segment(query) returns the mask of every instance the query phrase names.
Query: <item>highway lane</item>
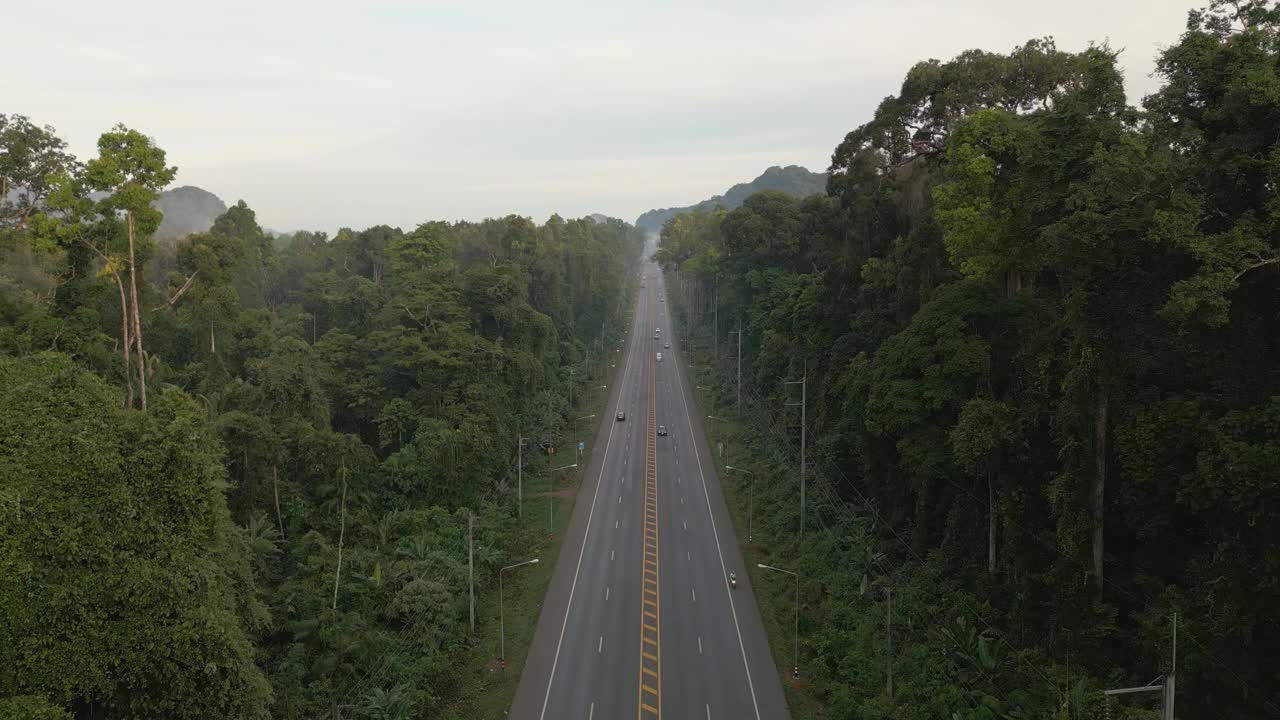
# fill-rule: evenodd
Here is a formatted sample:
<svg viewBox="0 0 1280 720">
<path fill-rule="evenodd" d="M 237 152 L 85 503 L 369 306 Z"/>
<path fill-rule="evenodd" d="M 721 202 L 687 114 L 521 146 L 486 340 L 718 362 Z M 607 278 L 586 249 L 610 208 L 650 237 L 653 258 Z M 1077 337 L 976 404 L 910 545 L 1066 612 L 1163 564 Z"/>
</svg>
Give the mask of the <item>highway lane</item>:
<svg viewBox="0 0 1280 720">
<path fill-rule="evenodd" d="M 632 717 L 637 712 L 641 549 L 640 539 L 644 462 L 644 419 L 648 406 L 647 386 L 651 370 L 648 337 L 652 335 L 647 287 L 636 305 L 626 347 L 611 389 L 607 415 L 602 418 L 559 559 L 548 590 L 509 716 L 523 720 Z M 626 411 L 626 421 L 615 421 L 617 410 Z"/>
<path fill-rule="evenodd" d="M 653 264 L 646 264 L 647 287 L 639 294 L 626 350 L 611 396 L 609 413 L 601 425 L 510 714 L 521 719 L 597 718 L 785 718 L 789 715 L 719 487 L 713 461 L 678 360 L 680 348 L 671 331 L 662 278 Z M 729 568 L 739 575 L 739 589 L 731 591 L 726 583 Z M 669 436 L 655 437 L 655 425 L 667 425 Z M 628 413 L 625 423 L 613 419 L 618 408 Z M 655 342 L 653 330 L 659 326 L 662 339 Z"/>
<path fill-rule="evenodd" d="M 663 565 L 665 666 L 681 669 L 664 677 L 665 709 L 670 718 L 750 718 L 771 720 L 791 717 L 782 692 L 781 677 L 771 657 L 767 639 L 728 510 L 721 493 L 716 465 L 699 415 L 681 352 L 680 339 L 672 332 L 657 371 L 659 421 L 667 426 L 669 434 L 660 445 L 659 467 L 667 467 L 670 478 L 664 504 L 664 537 L 678 536 L 682 542 L 666 544 Z M 727 574 L 736 572 L 739 587 L 730 590 Z M 659 303 L 660 320 L 668 322 L 667 303 Z"/>
</svg>

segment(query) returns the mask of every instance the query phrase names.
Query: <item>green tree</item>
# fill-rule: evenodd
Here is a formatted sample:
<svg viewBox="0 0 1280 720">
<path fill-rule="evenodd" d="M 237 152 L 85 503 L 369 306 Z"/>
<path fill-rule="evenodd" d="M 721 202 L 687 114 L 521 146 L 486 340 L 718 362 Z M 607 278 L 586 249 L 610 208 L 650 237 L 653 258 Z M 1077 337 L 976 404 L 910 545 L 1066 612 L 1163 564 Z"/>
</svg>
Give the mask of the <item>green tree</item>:
<svg viewBox="0 0 1280 720">
<path fill-rule="evenodd" d="M 143 244 L 159 225 L 162 215 L 152 207 L 160 191 L 172 181 L 178 169 L 166 165 L 165 153 L 148 136 L 118 124 L 112 131 L 103 134 L 98 141 L 99 156 L 86 164 L 85 179 L 88 187 L 108 195 L 96 203 L 96 211 L 105 218 L 124 214 L 123 232 L 127 241 L 128 311 L 132 324 L 124 341 L 127 346 L 131 341 L 136 350 L 139 406 L 145 412 L 147 408 L 147 362 L 144 349 L 137 283 L 137 276 L 141 272 L 139 256 L 145 256 Z"/>
<path fill-rule="evenodd" d="M 255 663 L 254 651 L 242 628 L 260 626 L 267 618 L 254 597 L 247 555 L 230 520 L 220 488 L 224 477 L 218 443 L 207 434 L 198 406 L 174 388 L 159 391 L 148 416 L 122 409 L 108 385 L 53 353 L 20 360 L 0 357 L 0 435 L 8 439 L 0 449 L 8 521 L 0 525 L 0 560 L 10 581 L 0 584 L 0 696 L 42 694 L 63 707 L 121 717 L 205 717 L 209 714 L 265 718 L 270 689 Z M 54 538 L 76 538 L 71 545 Z"/>
</svg>

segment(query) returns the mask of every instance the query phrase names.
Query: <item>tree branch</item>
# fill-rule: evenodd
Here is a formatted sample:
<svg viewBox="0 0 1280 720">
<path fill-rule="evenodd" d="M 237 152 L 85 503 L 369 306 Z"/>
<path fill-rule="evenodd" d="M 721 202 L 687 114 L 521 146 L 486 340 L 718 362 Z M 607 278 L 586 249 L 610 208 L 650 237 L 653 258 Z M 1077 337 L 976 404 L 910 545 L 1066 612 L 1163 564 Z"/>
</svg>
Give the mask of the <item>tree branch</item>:
<svg viewBox="0 0 1280 720">
<path fill-rule="evenodd" d="M 417 323 L 417 327 L 419 327 L 425 330 L 426 328 L 426 324 L 421 322 L 422 320 L 417 319 L 417 315 L 413 314 L 412 310 L 408 309 L 408 305 L 401 305 L 413 322 Z"/>
<path fill-rule="evenodd" d="M 1266 266 L 1280 263 L 1280 256 L 1277 256 L 1261 261 L 1243 269 L 1233 277 L 1233 282 L 1238 282 L 1243 276 L 1252 271 L 1260 268 Z"/>
<path fill-rule="evenodd" d="M 179 299 L 190 289 L 198 273 L 198 269 L 190 276 L 176 293 L 168 298 L 164 305 L 157 306 L 152 309 L 153 312 L 174 306 Z"/>
</svg>

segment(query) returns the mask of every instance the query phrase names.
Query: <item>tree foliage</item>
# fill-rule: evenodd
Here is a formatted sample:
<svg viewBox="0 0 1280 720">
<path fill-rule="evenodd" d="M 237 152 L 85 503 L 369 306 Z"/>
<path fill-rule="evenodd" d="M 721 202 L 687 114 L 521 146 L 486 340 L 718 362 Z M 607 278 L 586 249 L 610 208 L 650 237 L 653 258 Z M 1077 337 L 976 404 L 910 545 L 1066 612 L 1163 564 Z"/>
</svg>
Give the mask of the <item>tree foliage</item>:
<svg viewBox="0 0 1280 720">
<path fill-rule="evenodd" d="M 102 135 L 98 156 L 81 169 L 51 130 L 12 115 L 0 123 L 4 178 L 22 193 L 3 207 L 0 230 L 15 265 L 42 258 L 45 275 L 6 264 L 0 296 L 0 511 L 11 514 L 0 527 L 0 626 L 0 713 L 56 717 L 319 717 L 340 705 L 359 718 L 430 717 L 459 692 L 454 664 L 476 641 L 467 629 L 465 531 L 469 511 L 477 515 L 477 590 L 484 598 L 507 551 L 543 533 L 517 523 L 513 492 L 517 437 L 531 436 L 551 446 L 563 443 L 569 393 L 601 382 L 603 354 L 621 338 L 621 320 L 639 257 L 641 236 L 623 222 L 551 218 L 543 226 L 515 216 L 475 223 L 427 222 L 408 232 L 383 225 L 333 236 L 303 231 L 280 243 L 267 234 L 244 201 L 230 206 L 207 231 L 180 239 L 162 277 L 143 273 L 159 218 L 154 195 L 173 175 L 162 150 L 143 134 L 121 127 Z M 526 456 L 526 482 L 544 463 Z M 144 414 L 140 396 L 144 384 L 152 389 Z"/>
</svg>

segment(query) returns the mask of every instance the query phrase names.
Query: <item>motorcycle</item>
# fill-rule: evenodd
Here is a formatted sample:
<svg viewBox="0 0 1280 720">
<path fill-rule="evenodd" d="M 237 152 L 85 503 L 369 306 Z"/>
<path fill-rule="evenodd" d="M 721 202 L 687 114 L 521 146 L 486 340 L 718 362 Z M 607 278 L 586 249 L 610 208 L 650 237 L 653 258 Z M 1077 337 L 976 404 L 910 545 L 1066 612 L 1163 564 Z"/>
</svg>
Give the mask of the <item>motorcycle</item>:
<svg viewBox="0 0 1280 720">
<path fill-rule="evenodd" d="M 736 589 L 736 574 L 730 573 L 729 581 L 730 581 L 731 588 Z"/>
</svg>

